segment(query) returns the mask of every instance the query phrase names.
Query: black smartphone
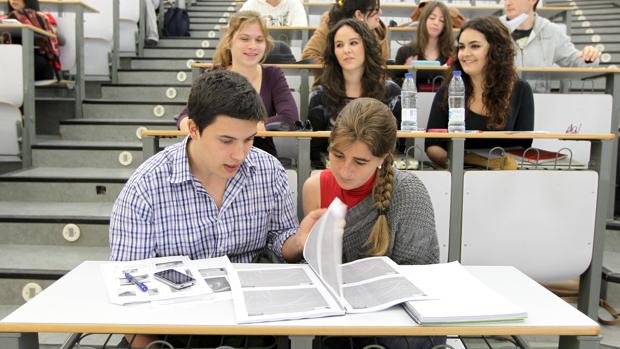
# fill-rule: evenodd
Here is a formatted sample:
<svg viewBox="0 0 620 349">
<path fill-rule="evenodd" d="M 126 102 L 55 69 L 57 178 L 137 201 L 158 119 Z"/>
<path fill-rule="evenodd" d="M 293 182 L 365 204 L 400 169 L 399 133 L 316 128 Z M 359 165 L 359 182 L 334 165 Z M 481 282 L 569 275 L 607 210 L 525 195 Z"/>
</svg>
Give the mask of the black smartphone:
<svg viewBox="0 0 620 349">
<path fill-rule="evenodd" d="M 153 274 L 156 279 L 176 289 L 182 289 L 194 285 L 196 280 L 193 278 L 176 270 L 172 269 L 167 269 Z"/>
</svg>

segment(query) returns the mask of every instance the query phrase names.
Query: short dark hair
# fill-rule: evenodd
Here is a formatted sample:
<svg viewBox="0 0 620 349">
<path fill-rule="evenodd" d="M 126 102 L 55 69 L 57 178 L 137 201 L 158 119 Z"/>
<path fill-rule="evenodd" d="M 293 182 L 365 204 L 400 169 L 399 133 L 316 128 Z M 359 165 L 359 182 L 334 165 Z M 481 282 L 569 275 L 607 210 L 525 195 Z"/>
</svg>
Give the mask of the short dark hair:
<svg viewBox="0 0 620 349">
<path fill-rule="evenodd" d="M 540 0 L 536 1 L 533 7 L 533 10 L 536 11 L 537 6 L 539 2 L 539 1 Z"/>
<path fill-rule="evenodd" d="M 215 121 L 216 117 L 222 115 L 238 119 L 260 121 L 266 117 L 266 110 L 259 95 L 247 79 L 237 73 L 224 70 L 216 70 L 201 75 L 193 84 L 190 93 L 188 101 L 188 117 L 196 123 L 200 134 L 208 126 Z"/>
</svg>

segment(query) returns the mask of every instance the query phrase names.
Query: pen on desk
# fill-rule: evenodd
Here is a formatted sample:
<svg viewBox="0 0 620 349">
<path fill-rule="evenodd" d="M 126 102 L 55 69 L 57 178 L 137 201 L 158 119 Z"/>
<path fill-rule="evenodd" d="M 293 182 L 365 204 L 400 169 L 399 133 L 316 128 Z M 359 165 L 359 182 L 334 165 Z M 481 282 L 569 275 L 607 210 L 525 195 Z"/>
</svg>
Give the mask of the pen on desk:
<svg viewBox="0 0 620 349">
<path fill-rule="evenodd" d="M 127 272 L 125 272 L 125 278 L 129 281 L 135 284 L 138 288 L 144 292 L 146 292 L 148 291 L 148 287 L 143 283 L 139 281 L 139 280 L 129 273 Z"/>
</svg>

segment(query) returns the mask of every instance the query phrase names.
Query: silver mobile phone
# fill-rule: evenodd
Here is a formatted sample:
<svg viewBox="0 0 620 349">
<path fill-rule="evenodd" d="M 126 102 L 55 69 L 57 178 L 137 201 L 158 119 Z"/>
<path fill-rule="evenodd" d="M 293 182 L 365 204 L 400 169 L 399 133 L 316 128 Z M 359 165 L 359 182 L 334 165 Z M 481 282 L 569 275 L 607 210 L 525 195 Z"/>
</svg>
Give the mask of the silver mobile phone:
<svg viewBox="0 0 620 349">
<path fill-rule="evenodd" d="M 182 289 L 191 286 L 195 284 L 195 279 L 174 269 L 168 269 L 158 272 L 154 273 L 154 278 L 176 289 Z"/>
</svg>

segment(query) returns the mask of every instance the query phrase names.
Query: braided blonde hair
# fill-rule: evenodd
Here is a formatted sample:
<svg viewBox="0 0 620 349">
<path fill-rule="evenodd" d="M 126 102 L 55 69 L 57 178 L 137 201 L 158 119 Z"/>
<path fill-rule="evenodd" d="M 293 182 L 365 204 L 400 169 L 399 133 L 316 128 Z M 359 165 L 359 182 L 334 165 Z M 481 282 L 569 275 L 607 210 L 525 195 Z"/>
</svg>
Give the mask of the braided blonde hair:
<svg viewBox="0 0 620 349">
<path fill-rule="evenodd" d="M 390 237 L 390 229 L 387 219 L 387 212 L 390 206 L 393 187 L 393 180 L 394 174 L 392 166 L 393 160 L 392 154 L 395 148 L 397 137 L 397 130 L 395 118 L 388 107 L 383 102 L 370 98 L 357 98 L 344 107 L 338 116 L 333 130 L 330 137 L 330 148 L 343 149 L 357 141 L 359 141 L 367 146 L 373 156 L 378 157 L 386 157 L 378 170 L 372 193 L 375 203 L 374 205 L 379 215 L 373 226 L 365 245 L 370 248 L 365 252 L 370 256 L 384 255 L 388 249 Z"/>
</svg>

